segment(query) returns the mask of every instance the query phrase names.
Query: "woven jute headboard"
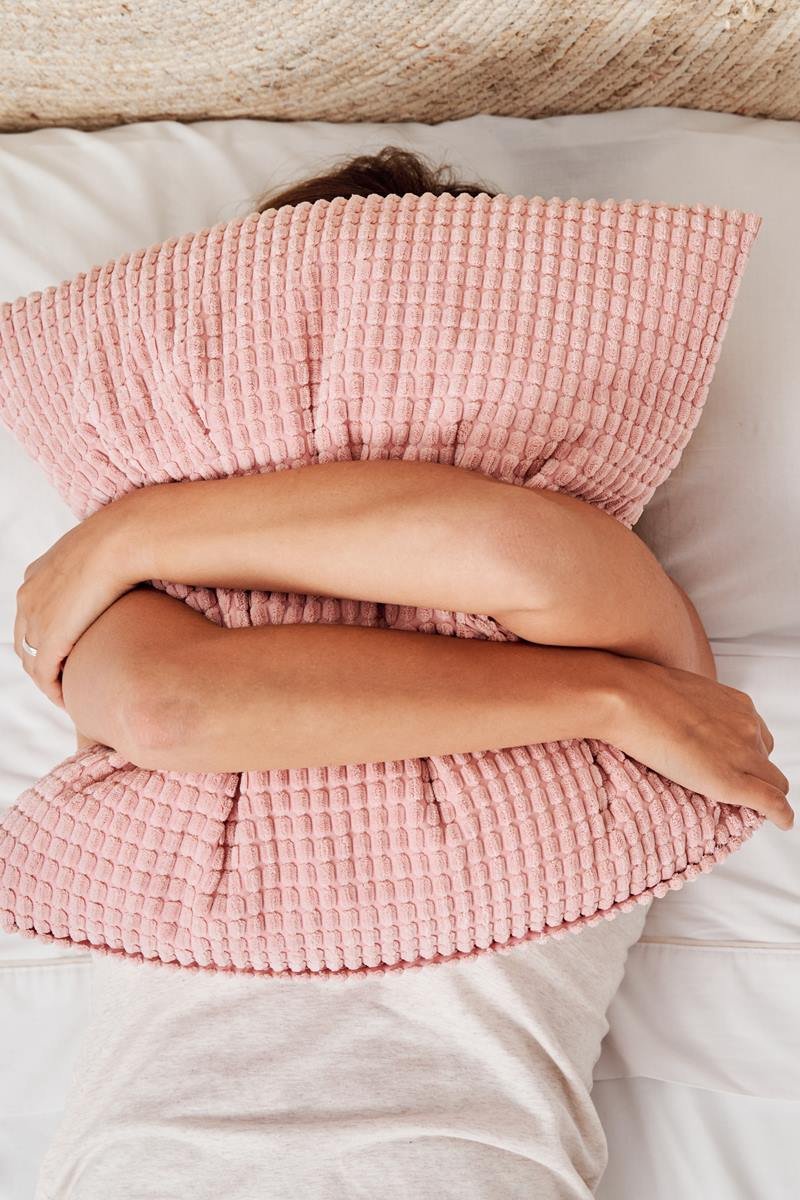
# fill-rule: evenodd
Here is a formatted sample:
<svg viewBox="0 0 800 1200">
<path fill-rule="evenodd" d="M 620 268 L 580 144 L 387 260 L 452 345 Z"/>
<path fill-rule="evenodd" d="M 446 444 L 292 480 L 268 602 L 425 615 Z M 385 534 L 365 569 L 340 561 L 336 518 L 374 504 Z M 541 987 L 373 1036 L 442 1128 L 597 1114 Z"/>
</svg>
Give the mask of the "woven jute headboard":
<svg viewBox="0 0 800 1200">
<path fill-rule="evenodd" d="M 533 117 L 655 104 L 800 120 L 800 4 L 795 0 L 197 0 L 61 0 L 0 0 L 0 129 L 20 130 L 60 124 L 89 130 L 138 120 L 255 117 L 284 120 L 441 122 L 479 113 Z"/>
</svg>

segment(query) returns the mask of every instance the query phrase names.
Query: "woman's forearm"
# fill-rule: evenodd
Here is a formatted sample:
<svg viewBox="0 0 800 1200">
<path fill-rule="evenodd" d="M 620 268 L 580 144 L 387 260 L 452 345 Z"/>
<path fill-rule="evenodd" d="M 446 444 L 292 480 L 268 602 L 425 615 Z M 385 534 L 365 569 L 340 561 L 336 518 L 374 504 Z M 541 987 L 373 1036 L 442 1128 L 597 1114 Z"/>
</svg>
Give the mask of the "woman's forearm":
<svg viewBox="0 0 800 1200">
<path fill-rule="evenodd" d="M 143 767 L 184 771 L 236 771 L 377 761 L 491 749 L 583 736 L 604 737 L 618 658 L 600 651 L 542 647 L 355 626 L 311 624 L 223 630 L 176 600 L 152 589 L 136 589 L 112 604 L 81 637 L 67 660 L 62 681 L 66 708 L 80 729 Z"/>
<path fill-rule="evenodd" d="M 193 771 L 280 768 L 388 760 L 492 749 L 567 738 L 603 736 L 608 698 L 604 689 L 603 652 L 485 641 L 347 625 L 295 625 L 223 631 L 202 656 L 202 687 L 177 725 L 175 744 L 157 752 L 153 764 Z M 220 695 L 220 680 L 228 680 Z"/>
</svg>

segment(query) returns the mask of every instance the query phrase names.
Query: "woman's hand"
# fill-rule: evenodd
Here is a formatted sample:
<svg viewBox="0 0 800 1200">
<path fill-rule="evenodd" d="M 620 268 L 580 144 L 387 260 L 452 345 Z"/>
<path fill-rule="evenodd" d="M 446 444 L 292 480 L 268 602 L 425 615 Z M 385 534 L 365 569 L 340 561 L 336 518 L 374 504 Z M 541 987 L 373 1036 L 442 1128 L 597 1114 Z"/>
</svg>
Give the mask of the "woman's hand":
<svg viewBox="0 0 800 1200">
<path fill-rule="evenodd" d="M 64 708 L 60 677 L 63 663 L 82 634 L 109 605 L 141 580 L 135 577 L 133 548 L 126 536 L 129 505 L 116 501 L 99 510 L 70 530 L 26 568 L 23 582 L 17 592 L 17 609 L 14 630 L 14 645 L 26 671 L 37 685 L 55 705 Z M 35 657 L 23 649 L 23 637 L 38 651 Z"/>
<path fill-rule="evenodd" d="M 768 760 L 775 740 L 747 694 L 697 673 L 657 665 L 644 660 L 618 658 L 611 717 L 603 739 L 667 778 L 716 802 L 750 807 L 774 822 L 780 829 L 787 830 L 793 826 L 794 814 L 786 798 L 790 784 L 779 768 Z"/>
</svg>

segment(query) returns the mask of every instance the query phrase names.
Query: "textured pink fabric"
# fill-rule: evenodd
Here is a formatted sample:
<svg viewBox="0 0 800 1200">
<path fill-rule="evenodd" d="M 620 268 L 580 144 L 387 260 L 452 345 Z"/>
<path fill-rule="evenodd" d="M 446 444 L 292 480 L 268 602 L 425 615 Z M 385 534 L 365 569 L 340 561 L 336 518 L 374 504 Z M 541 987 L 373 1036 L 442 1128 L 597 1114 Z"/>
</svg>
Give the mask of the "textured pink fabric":
<svg viewBox="0 0 800 1200">
<path fill-rule="evenodd" d="M 291 468 L 318 461 L 389 457 L 443 461 L 527 487 L 559 489 L 598 505 L 630 527 L 676 462 L 697 423 L 760 216 L 733 210 L 613 201 L 410 195 L 303 203 L 245 217 L 132 254 L 0 309 L 0 415 L 80 518 L 138 485 Z M 687 791 L 598 740 L 567 740 L 484 752 L 322 768 L 195 774 L 142 770 L 98 746 L 74 754 L 24 793 L 0 825 L 0 909 L 5 930 L 193 969 L 318 975 L 417 966 L 579 930 L 708 871 L 751 835 L 763 817 Z M 189 587 L 153 581 L 221 626 L 333 621 L 507 641 L 515 638 L 489 617 L 312 596 Z"/>
</svg>

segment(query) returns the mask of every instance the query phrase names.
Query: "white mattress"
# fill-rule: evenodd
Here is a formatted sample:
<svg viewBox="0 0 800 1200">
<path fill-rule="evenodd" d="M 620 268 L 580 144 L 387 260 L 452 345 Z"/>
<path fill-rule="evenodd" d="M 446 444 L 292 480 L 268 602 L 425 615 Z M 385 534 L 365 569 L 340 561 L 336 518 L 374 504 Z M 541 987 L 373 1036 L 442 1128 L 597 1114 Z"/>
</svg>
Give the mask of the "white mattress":
<svg viewBox="0 0 800 1200">
<path fill-rule="evenodd" d="M 508 193 L 697 202 L 758 211 L 765 220 L 745 274 L 703 418 L 677 470 L 654 498 L 637 529 L 692 597 L 710 634 L 721 681 L 749 692 L 776 737 L 773 758 L 792 781 L 794 806 L 800 798 L 800 554 L 798 550 L 800 419 L 797 403 L 800 249 L 795 212 L 800 186 L 800 125 L 667 108 L 533 120 L 480 116 L 436 126 L 257 122 L 149 123 L 89 134 L 62 129 L 0 136 L 0 300 L 10 300 L 129 250 L 245 213 L 260 192 L 318 170 L 333 156 L 399 143 Z M 793 1200 L 800 1175 L 800 822 L 787 834 L 767 823 L 741 850 L 713 871 L 654 904 L 609 1013 L 610 1030 L 595 1070 L 594 1095 L 608 1136 L 610 1164 L 598 1192 L 599 1200 L 695 1200 Z M 87 1010 L 87 956 L 5 934 L 0 937 L 0 1198 L 29 1200 L 41 1157 L 59 1121 Z M 75 748 L 69 720 L 32 686 L 11 650 L 15 593 L 25 566 L 74 522 L 39 471 L 0 428 L 0 803 L 7 808 L 25 787 Z"/>
</svg>

